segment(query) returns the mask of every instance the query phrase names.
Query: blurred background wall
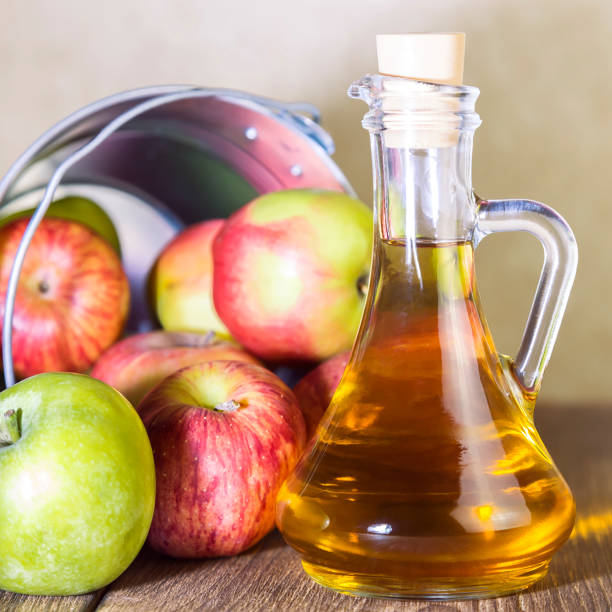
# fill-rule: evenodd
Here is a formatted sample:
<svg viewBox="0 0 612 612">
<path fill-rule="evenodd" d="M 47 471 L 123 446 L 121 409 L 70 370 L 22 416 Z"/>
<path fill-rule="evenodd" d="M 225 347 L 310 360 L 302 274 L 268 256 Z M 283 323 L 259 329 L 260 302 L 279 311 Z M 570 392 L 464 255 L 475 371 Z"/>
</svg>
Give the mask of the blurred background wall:
<svg viewBox="0 0 612 612">
<path fill-rule="evenodd" d="M 337 141 L 336 160 L 365 202 L 371 200 L 371 175 L 367 134 L 359 125 L 366 106 L 345 97 L 348 84 L 363 74 L 376 71 L 374 34 L 416 31 L 466 31 L 467 39 L 465 82 L 480 87 L 482 93 L 477 108 L 484 121 L 475 138 L 474 185 L 478 193 L 489 198 L 528 197 L 549 203 L 566 217 L 578 238 L 581 259 L 575 287 L 540 397 L 549 401 L 612 403 L 612 374 L 608 360 L 612 341 L 612 265 L 611 256 L 612 208 L 609 201 L 612 151 L 612 3 L 605 0 L 322 0 L 285 1 L 207 0 L 106 0 L 100 3 L 77 0 L 0 0 L 0 78 L 0 175 L 39 134 L 68 113 L 96 99 L 118 91 L 151 84 L 184 83 L 239 89 L 288 101 L 307 100 L 322 110 L 323 124 Z M 518 345 L 542 260 L 539 244 L 527 235 L 489 237 L 479 249 L 477 265 L 484 306 L 499 350 L 513 355 Z"/>
</svg>

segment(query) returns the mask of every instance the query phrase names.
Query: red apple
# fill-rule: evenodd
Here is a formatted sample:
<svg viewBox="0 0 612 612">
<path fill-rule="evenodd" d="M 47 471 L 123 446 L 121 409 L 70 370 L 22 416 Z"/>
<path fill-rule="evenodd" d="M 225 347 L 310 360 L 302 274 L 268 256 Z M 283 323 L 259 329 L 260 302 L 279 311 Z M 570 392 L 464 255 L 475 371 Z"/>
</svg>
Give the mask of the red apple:
<svg viewBox="0 0 612 612">
<path fill-rule="evenodd" d="M 212 330 L 228 334 L 227 329 L 216 313 L 212 298 L 213 261 L 212 256 L 212 242 L 224 224 L 225 220 L 213 219 L 191 226 L 176 236 L 163 250 L 156 262 L 151 275 L 151 287 L 154 307 L 162 327 L 167 330 L 188 331 L 205 331 Z"/>
<path fill-rule="evenodd" d="M 157 483 L 155 508 L 148 543 L 157 550 L 174 557 L 209 557 L 234 555 L 252 546 L 274 527 L 275 495 L 297 461 L 305 443 L 305 427 L 303 417 L 293 393 L 277 376 L 259 366 L 231 361 L 214 361 L 189 366 L 166 378 L 144 398 L 138 409 L 149 435 L 154 455 Z"/>
<path fill-rule="evenodd" d="M 216 237 L 213 246 L 214 271 L 213 278 L 213 293 L 215 308 L 233 336 L 249 351 L 265 360 L 306 360 L 319 361 L 349 348 L 353 342 L 360 320 L 365 298 L 364 287 L 369 269 L 371 253 L 372 213 L 366 205 L 342 193 L 310 190 L 294 190 L 270 193 L 257 198 L 232 215 Z"/>
<path fill-rule="evenodd" d="M 59 218 L 44 218 L 38 228 L 29 247 L 20 276 L 13 319 L 13 356 L 15 372 L 21 378 L 48 371 L 72 371 L 81 372 L 89 368 L 102 352 L 115 341 L 121 332 L 129 308 L 129 286 L 118 255 L 104 239 L 80 223 Z M 23 217 L 0 228 L 0 318 L 3 314 L 7 286 L 13 260 L 29 219 Z"/>
<path fill-rule="evenodd" d="M 307 431 L 307 439 L 311 438 L 314 433 L 319 422 L 330 403 L 334 393 L 342 377 L 350 356 L 350 352 L 345 352 L 335 356 L 319 365 L 300 380 L 293 389 L 305 419 Z"/>
<path fill-rule="evenodd" d="M 230 360 L 259 364 L 258 360 L 244 351 L 237 345 L 221 338 L 215 333 L 203 334 L 179 332 L 155 331 L 131 336 L 115 344 L 103 354 L 92 369 L 91 376 L 109 384 L 118 390 L 135 406 L 158 383 L 172 373 L 186 366 L 205 361 Z"/>
</svg>

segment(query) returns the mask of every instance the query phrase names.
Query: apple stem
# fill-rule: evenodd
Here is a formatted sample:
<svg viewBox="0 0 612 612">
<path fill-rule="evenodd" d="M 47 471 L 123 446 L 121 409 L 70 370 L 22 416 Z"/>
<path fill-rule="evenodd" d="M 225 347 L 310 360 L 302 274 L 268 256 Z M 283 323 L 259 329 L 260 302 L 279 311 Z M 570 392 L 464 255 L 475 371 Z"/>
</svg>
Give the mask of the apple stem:
<svg viewBox="0 0 612 612">
<path fill-rule="evenodd" d="M 12 444 L 19 440 L 21 434 L 20 429 L 21 413 L 21 409 L 16 410 L 10 409 L 0 416 L 0 447 Z"/>
<path fill-rule="evenodd" d="M 217 411 L 228 412 L 233 412 L 237 410 L 241 407 L 240 403 L 234 400 L 228 400 L 218 404 L 213 409 Z"/>
<path fill-rule="evenodd" d="M 367 274 L 359 277 L 357 281 L 357 290 L 360 295 L 366 295 L 368 291 L 369 280 L 369 276 Z"/>
</svg>

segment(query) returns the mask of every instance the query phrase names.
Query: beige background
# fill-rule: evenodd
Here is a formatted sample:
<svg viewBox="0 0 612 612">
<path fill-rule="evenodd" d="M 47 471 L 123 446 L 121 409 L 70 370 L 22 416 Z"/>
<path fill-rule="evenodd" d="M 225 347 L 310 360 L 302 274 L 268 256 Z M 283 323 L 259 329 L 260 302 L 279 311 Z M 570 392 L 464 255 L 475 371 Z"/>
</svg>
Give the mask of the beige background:
<svg viewBox="0 0 612 612">
<path fill-rule="evenodd" d="M 571 402 L 578 400 L 606 403 L 612 400 L 612 375 L 608 358 L 612 337 L 610 253 L 612 214 L 609 198 L 612 157 L 612 2 L 585 0 L 302 0 L 223 1 L 191 0 L 106 0 L 97 3 L 78 0 L 0 0 L 0 78 L 0 175 L 38 134 L 73 110 L 93 100 L 118 91 L 148 84 L 183 83 L 236 88 L 289 101 L 306 100 L 317 104 L 338 147 L 335 158 L 364 200 L 371 200 L 370 160 L 366 134 L 359 123 L 366 106 L 345 97 L 346 86 L 354 79 L 376 69 L 374 34 L 412 31 L 449 30 L 467 32 L 466 82 L 481 87 L 482 95 L 477 107 L 485 123 L 477 132 L 474 162 L 474 186 L 485 197 L 529 197 L 549 203 L 564 215 L 577 233 L 581 257 L 578 276 L 555 352 L 545 378 L 542 399 Z M 512 354 L 516 349 L 542 260 L 535 240 L 523 235 L 490 237 L 479 249 L 478 270 L 485 308 L 499 349 Z"/>
</svg>

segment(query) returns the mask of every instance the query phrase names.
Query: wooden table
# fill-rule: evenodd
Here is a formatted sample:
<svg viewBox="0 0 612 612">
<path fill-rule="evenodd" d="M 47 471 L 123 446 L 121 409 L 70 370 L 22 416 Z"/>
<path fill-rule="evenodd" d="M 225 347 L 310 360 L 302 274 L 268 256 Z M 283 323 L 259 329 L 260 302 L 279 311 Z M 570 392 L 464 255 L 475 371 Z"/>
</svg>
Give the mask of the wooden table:
<svg viewBox="0 0 612 612">
<path fill-rule="evenodd" d="M 0 611 L 127 611 L 131 612 L 212 610 L 243 611 L 284 611 L 383 610 L 443 612 L 456 611 L 588 611 L 612 611 L 612 407 L 587 408 L 542 406 L 537 409 L 537 426 L 547 446 L 574 492 L 578 510 L 576 527 L 570 540 L 554 557 L 547 578 L 521 594 L 496 599 L 455 602 L 431 602 L 357 598 L 342 595 L 318 586 L 303 573 L 297 556 L 275 531 L 254 549 L 238 557 L 216 560 L 182 561 L 165 558 L 145 548 L 127 571 L 107 588 L 89 595 L 73 597 L 29 597 L 0 591 Z"/>
</svg>

